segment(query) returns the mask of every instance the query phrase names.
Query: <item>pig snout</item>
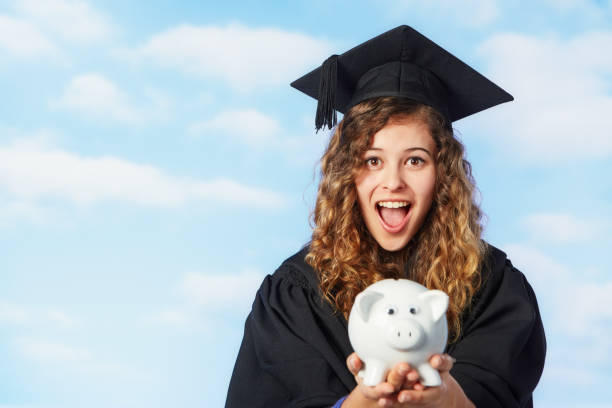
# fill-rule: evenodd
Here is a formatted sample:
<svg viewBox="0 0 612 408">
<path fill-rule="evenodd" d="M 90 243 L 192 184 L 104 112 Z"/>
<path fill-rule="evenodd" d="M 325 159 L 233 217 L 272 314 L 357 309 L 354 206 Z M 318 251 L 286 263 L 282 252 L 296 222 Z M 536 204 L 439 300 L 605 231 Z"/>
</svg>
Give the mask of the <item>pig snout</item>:
<svg viewBox="0 0 612 408">
<path fill-rule="evenodd" d="M 387 327 L 386 337 L 386 341 L 393 349 L 404 350 L 416 349 L 425 341 L 425 335 L 422 326 L 417 322 L 410 320 L 405 320 L 401 321 L 395 322 Z"/>
</svg>

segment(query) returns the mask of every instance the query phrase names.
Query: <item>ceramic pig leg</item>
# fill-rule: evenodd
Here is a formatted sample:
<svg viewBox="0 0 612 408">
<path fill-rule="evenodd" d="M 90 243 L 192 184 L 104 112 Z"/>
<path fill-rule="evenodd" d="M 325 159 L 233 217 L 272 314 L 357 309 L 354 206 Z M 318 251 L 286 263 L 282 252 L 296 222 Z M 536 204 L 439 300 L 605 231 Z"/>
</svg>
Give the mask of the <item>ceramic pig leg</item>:
<svg viewBox="0 0 612 408">
<path fill-rule="evenodd" d="M 441 379 L 438 371 L 430 366 L 428 363 L 424 363 L 419 365 L 417 370 L 421 379 L 420 381 L 422 385 L 429 386 L 437 386 L 441 385 Z"/>
<path fill-rule="evenodd" d="M 365 362 L 365 367 L 357 375 L 363 379 L 363 384 L 367 386 L 374 386 L 385 380 L 386 369 L 386 365 L 380 361 L 374 360 L 369 360 Z"/>
</svg>

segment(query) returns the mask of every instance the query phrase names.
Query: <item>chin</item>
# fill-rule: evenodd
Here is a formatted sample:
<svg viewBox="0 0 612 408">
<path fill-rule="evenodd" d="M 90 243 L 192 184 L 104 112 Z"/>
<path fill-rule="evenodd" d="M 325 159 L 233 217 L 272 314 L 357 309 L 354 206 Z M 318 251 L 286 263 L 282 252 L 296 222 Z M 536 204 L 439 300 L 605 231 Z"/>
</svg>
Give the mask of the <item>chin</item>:
<svg viewBox="0 0 612 408">
<path fill-rule="evenodd" d="M 379 239 L 375 236 L 374 237 L 375 239 L 381 247 L 385 250 L 389 252 L 395 252 L 401 250 L 406 247 L 410 240 L 410 237 L 406 237 L 391 239 L 387 239 L 383 238 Z"/>
</svg>

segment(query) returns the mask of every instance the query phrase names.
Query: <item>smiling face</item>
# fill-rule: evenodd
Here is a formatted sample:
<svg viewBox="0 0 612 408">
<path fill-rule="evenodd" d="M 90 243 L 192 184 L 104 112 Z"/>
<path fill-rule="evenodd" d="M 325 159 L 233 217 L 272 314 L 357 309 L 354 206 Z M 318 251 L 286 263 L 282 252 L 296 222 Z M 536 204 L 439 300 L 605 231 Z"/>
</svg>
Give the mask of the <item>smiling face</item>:
<svg viewBox="0 0 612 408">
<path fill-rule="evenodd" d="M 356 177 L 355 183 L 361 214 L 370 233 L 383 249 L 396 252 L 406 246 L 422 225 L 432 204 L 436 180 L 435 151 L 436 145 L 426 124 L 413 116 L 403 118 L 393 118 L 380 130 L 374 135 L 372 144 L 363 157 L 364 165 Z"/>
</svg>

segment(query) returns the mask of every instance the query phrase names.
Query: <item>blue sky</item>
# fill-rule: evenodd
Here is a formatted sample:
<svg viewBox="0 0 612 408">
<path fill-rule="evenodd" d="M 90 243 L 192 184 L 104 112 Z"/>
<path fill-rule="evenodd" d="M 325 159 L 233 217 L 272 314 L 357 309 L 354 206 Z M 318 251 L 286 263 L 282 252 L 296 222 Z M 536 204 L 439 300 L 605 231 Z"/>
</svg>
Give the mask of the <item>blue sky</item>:
<svg viewBox="0 0 612 408">
<path fill-rule="evenodd" d="M 313 68 L 331 53 L 341 52 L 399 24 L 409 24 L 483 72 L 515 96 L 517 100 L 455 123 L 471 160 L 487 218 L 485 239 L 506 251 L 536 289 L 550 345 L 545 371 L 535 395 L 537 407 L 611 408 L 612 284 L 610 273 L 612 175 L 612 1 L 538 0 L 527 2 L 492 0 L 382 0 L 265 2 L 15 0 L 0 3 L 0 166 L 0 408 L 222 406 L 249 305 L 262 278 L 307 241 L 316 181 L 317 162 L 329 134 L 313 131 L 315 102 L 287 86 L 289 82 Z"/>
</svg>

